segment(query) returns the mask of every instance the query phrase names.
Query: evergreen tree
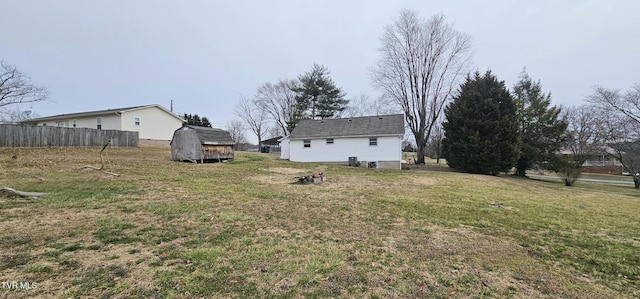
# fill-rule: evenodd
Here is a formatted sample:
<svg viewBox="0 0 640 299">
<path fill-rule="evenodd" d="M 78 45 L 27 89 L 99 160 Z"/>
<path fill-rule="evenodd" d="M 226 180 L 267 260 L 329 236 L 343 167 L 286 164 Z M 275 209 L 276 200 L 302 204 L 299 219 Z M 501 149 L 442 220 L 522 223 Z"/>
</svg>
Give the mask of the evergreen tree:
<svg viewBox="0 0 640 299">
<path fill-rule="evenodd" d="M 197 126 L 201 126 L 202 123 L 200 118 L 199 115 L 195 114 L 192 119 L 193 125 Z"/>
<path fill-rule="evenodd" d="M 446 135 L 442 143 L 444 155 L 450 167 L 466 172 L 496 175 L 501 172 L 506 172 L 513 166 L 518 156 L 518 123 L 516 117 L 516 104 L 505 86 L 504 81 L 500 81 L 488 70 L 483 76 L 476 72 L 471 78 L 470 74 L 460 88 L 458 94 L 445 110 L 446 122 L 442 123 Z"/>
<path fill-rule="evenodd" d="M 186 120 L 185 124 L 189 125 L 207 127 L 212 127 L 211 123 L 210 122 L 207 117 L 202 117 L 202 118 L 197 114 L 191 115 L 193 114 L 187 114 L 185 113 L 182 117 Z"/>
<path fill-rule="evenodd" d="M 349 101 L 344 98 L 346 94 L 337 86 L 329 76 L 329 72 L 327 68 L 318 64 L 314 64 L 311 71 L 299 76 L 299 80 L 302 86 L 291 88 L 296 94 L 296 103 L 297 117 L 296 121 L 306 116 L 315 119 L 318 117 L 322 119 L 334 117 L 338 113 L 344 111 Z"/>
<path fill-rule="evenodd" d="M 208 119 L 207 117 L 202 117 L 201 120 L 201 126 L 206 127 L 212 127 L 212 125 Z"/>
<path fill-rule="evenodd" d="M 551 161 L 560 148 L 564 138 L 568 124 L 561 116 L 561 109 L 555 106 L 551 106 L 551 96 L 542 92 L 542 88 L 540 82 L 535 82 L 523 71 L 520 75 L 520 79 L 513 88 L 513 93 L 518 109 L 519 132 L 520 138 L 520 153 L 516 165 L 516 175 L 521 176 L 526 176 L 526 170 L 531 168 L 536 165 L 541 167 Z"/>
</svg>

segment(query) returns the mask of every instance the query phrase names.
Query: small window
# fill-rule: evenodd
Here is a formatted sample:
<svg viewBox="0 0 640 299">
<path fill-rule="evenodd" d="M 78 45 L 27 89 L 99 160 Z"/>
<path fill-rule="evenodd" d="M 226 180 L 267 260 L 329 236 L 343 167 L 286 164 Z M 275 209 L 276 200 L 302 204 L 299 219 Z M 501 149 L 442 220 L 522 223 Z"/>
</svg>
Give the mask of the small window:
<svg viewBox="0 0 640 299">
<path fill-rule="evenodd" d="M 369 145 L 372 146 L 377 146 L 377 138 L 369 138 Z"/>
<path fill-rule="evenodd" d="M 304 148 L 310 148 L 311 144 L 310 145 L 310 140 L 303 140 Z"/>
<path fill-rule="evenodd" d="M 75 128 L 77 127 L 77 120 L 72 120 L 72 127 Z"/>
<path fill-rule="evenodd" d="M 96 124 L 97 124 L 96 128 L 98 129 L 102 129 L 102 119 L 103 118 L 99 117 L 97 118 L 96 119 Z"/>
<path fill-rule="evenodd" d="M 42 124 L 42 126 L 46 127 L 47 125 L 46 121 L 45 123 Z"/>
<path fill-rule="evenodd" d="M 136 126 L 140 126 L 140 117 L 135 117 L 134 120 L 134 125 Z"/>
<path fill-rule="evenodd" d="M 57 125 L 59 127 L 67 127 L 67 122 L 58 122 Z"/>
<path fill-rule="evenodd" d="M 330 138 L 332 139 L 326 139 L 326 144 L 334 144 L 334 139 Z"/>
</svg>

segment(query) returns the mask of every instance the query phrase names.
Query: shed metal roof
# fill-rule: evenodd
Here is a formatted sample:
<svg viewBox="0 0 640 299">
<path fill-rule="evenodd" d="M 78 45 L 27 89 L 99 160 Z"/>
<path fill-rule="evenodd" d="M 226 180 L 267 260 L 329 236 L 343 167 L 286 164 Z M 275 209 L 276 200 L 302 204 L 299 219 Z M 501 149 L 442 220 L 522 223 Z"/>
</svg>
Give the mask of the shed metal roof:
<svg viewBox="0 0 640 299">
<path fill-rule="evenodd" d="M 330 137 L 372 136 L 393 135 L 401 135 L 405 133 L 404 124 L 404 114 L 394 114 L 392 115 L 385 115 L 347 118 L 316 120 L 301 120 L 296 126 L 288 138 L 292 139 L 317 138 Z"/>
<path fill-rule="evenodd" d="M 216 144 L 223 145 L 233 145 L 234 142 L 229 132 L 221 129 L 205 127 L 186 125 L 177 130 L 181 130 L 186 127 L 195 130 L 196 134 L 200 140 L 201 144 L 205 144 L 216 145 Z"/>
</svg>

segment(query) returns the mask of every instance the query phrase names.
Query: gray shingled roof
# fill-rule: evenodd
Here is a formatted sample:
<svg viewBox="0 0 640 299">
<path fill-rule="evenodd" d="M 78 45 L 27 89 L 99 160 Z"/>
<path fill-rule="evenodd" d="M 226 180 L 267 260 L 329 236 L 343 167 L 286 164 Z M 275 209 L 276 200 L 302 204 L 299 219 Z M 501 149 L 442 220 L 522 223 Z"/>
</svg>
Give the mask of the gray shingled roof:
<svg viewBox="0 0 640 299">
<path fill-rule="evenodd" d="M 227 131 L 221 129 L 188 125 L 185 126 L 195 130 L 196 133 L 202 144 L 215 144 L 230 145 L 234 144 L 230 133 Z"/>
<path fill-rule="evenodd" d="M 404 134 L 404 118 L 403 114 L 397 114 L 393 115 L 386 115 L 335 119 L 315 120 L 301 120 L 290 135 L 290 139 L 334 137 L 357 136 L 372 136 L 389 135 Z"/>
</svg>

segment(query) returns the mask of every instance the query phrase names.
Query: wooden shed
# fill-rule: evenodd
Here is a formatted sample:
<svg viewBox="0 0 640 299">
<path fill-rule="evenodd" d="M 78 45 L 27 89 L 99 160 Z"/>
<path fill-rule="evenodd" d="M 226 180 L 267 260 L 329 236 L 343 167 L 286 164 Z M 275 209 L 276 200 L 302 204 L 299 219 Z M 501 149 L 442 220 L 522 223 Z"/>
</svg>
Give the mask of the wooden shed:
<svg viewBox="0 0 640 299">
<path fill-rule="evenodd" d="M 189 161 L 194 163 L 215 162 L 226 160 L 231 160 L 234 158 L 233 141 L 229 132 L 222 129 L 185 125 L 174 132 L 173 138 L 171 142 L 171 150 L 172 160 L 177 161 Z"/>
</svg>

